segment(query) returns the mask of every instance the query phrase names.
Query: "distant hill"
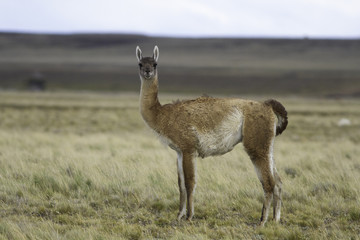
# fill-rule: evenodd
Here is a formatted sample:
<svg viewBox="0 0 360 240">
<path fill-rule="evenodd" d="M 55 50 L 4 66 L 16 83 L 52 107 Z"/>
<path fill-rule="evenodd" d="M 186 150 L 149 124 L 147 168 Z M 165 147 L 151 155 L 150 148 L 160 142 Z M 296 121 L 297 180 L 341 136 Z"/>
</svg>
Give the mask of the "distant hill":
<svg viewBox="0 0 360 240">
<path fill-rule="evenodd" d="M 0 33 L 0 89 L 26 89 L 28 81 L 34 73 L 44 76 L 46 89 L 53 90 L 64 89 L 106 91 L 138 91 L 140 83 L 137 71 L 137 64 L 135 56 L 135 49 L 137 45 L 141 46 L 144 55 L 151 55 L 154 45 L 158 45 L 160 49 L 159 70 L 161 91 L 219 94 L 232 94 L 301 95 L 337 97 L 360 96 L 360 40 L 292 39 L 241 39 L 223 38 L 209 39 L 148 37 L 140 35 L 98 34 L 48 35 L 40 34 Z"/>
</svg>

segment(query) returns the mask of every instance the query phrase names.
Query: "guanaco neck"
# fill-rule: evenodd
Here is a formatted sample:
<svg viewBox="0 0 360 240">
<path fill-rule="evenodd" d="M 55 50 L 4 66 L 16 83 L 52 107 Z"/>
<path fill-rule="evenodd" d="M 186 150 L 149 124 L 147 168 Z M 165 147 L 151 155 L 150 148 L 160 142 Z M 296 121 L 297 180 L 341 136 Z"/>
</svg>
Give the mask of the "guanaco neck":
<svg viewBox="0 0 360 240">
<path fill-rule="evenodd" d="M 152 129 L 156 130 L 156 118 L 160 109 L 161 105 L 158 99 L 158 80 L 157 73 L 154 78 L 149 80 L 148 80 L 141 78 L 141 82 L 140 103 L 140 111 L 142 116 L 145 121 Z"/>
</svg>

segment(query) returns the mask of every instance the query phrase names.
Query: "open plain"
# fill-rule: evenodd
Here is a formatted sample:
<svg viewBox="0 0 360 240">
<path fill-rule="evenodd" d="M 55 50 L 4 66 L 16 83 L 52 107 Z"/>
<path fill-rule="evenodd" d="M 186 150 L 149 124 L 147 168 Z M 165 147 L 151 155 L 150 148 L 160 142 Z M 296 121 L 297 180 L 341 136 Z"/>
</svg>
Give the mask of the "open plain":
<svg viewBox="0 0 360 240">
<path fill-rule="evenodd" d="M 175 152 L 161 145 L 154 135 L 145 125 L 140 117 L 138 93 L 129 92 L 105 93 L 60 91 L 39 93 L 12 91 L 1 91 L 0 99 L 0 239 L 7 239 L 320 239 L 360 239 L 360 160 L 360 99 L 335 100 L 320 98 L 306 98 L 285 96 L 278 98 L 288 110 L 289 124 L 285 132 L 276 138 L 274 151 L 276 164 L 283 181 L 283 204 L 281 224 L 276 224 L 270 220 L 263 229 L 258 227 L 263 196 L 262 189 L 250 160 L 240 144 L 231 152 L 223 156 L 198 159 L 198 183 L 195 198 L 195 217 L 191 223 L 175 220 L 179 205 Z M 188 99 L 194 96 L 160 93 L 160 102 L 165 103 L 178 99 Z M 265 96 L 245 96 L 252 99 L 267 100 Z M 350 120 L 339 125 L 341 119 Z"/>
</svg>

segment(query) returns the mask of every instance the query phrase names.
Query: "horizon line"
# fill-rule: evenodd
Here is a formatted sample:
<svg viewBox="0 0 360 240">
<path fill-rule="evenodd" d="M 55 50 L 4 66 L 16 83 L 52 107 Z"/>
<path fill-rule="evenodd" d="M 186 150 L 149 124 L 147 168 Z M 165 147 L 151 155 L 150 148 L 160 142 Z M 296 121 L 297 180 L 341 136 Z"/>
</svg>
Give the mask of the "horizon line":
<svg viewBox="0 0 360 240">
<path fill-rule="evenodd" d="M 263 35 L 259 34 L 249 35 L 229 35 L 212 35 L 210 34 L 206 35 L 202 35 L 168 34 L 156 34 L 136 32 L 116 31 L 53 31 L 45 31 L 23 30 L 4 30 L 0 29 L 0 34 L 17 34 L 40 35 L 131 35 L 148 37 L 157 38 L 167 38 L 190 39 L 293 39 L 297 39 L 328 40 L 360 40 L 360 36 L 314 36 L 303 34 L 305 35 Z"/>
</svg>

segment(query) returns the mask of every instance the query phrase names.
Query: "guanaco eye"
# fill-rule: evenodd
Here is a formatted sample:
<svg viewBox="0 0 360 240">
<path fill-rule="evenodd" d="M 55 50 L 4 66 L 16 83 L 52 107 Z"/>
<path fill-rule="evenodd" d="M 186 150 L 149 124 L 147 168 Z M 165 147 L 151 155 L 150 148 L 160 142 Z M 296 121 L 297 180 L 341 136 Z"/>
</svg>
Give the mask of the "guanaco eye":
<svg viewBox="0 0 360 240">
<path fill-rule="evenodd" d="M 138 64 L 141 69 L 142 65 L 142 64 L 140 63 Z"/>
<path fill-rule="evenodd" d="M 153 67 L 156 68 L 157 64 L 158 63 L 154 63 Z"/>
</svg>

